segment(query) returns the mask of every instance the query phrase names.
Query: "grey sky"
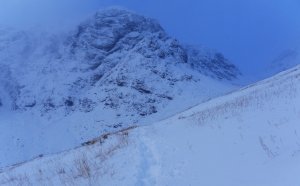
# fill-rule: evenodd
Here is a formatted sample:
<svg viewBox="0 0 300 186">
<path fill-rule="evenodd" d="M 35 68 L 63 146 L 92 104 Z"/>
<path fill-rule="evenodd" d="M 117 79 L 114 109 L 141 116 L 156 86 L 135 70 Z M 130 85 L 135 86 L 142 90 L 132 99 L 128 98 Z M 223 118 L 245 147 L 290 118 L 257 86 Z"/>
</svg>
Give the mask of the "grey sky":
<svg viewBox="0 0 300 186">
<path fill-rule="evenodd" d="M 300 0 L 0 0 L 0 24 L 18 26 L 39 25 L 53 27 L 73 24 L 93 13 L 98 9 L 108 6 L 122 6 L 144 15 L 158 19 L 167 32 L 181 41 L 186 43 L 202 45 L 217 49 L 222 52 L 245 72 L 249 74 L 261 71 L 263 65 L 275 58 L 282 51 L 286 49 L 294 48 L 300 44 Z"/>
</svg>

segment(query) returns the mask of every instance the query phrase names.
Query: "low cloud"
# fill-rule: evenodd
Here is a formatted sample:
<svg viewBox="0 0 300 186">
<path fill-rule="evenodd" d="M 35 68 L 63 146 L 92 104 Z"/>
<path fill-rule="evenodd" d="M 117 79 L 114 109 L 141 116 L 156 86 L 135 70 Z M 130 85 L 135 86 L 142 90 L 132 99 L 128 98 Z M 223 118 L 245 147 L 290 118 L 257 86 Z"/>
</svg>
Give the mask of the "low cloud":
<svg viewBox="0 0 300 186">
<path fill-rule="evenodd" d="M 99 9 L 109 6 L 123 6 L 144 15 L 158 19 L 166 30 L 173 36 L 184 42 L 195 44 L 202 44 L 219 50 L 247 71 L 255 71 L 265 63 L 269 62 L 278 55 L 281 51 L 295 47 L 300 41 L 300 4 L 298 0 L 254 0 L 250 1 L 232 0 L 188 0 L 109 0 L 0 0 L 0 25 L 7 25 L 17 27 L 24 27 L 37 26 L 46 28 L 67 28 L 72 25 L 76 24 L 90 15 Z"/>
</svg>

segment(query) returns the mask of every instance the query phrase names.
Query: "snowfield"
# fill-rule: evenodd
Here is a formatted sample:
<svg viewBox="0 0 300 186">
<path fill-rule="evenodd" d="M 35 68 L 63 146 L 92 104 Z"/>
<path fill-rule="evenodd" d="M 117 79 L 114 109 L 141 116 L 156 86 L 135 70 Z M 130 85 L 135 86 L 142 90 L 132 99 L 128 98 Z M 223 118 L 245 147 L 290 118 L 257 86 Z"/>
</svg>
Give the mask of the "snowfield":
<svg viewBox="0 0 300 186">
<path fill-rule="evenodd" d="M 211 100 L 172 117 L 152 125 L 134 127 L 105 135 L 90 141 L 75 149 L 52 155 L 37 158 L 29 162 L 5 168 L 0 175 L 0 184 L 5 185 L 138 185 L 174 185 L 237 186 L 299 186 L 300 182 L 300 81 L 300 65 L 294 68 L 230 94 Z"/>
</svg>

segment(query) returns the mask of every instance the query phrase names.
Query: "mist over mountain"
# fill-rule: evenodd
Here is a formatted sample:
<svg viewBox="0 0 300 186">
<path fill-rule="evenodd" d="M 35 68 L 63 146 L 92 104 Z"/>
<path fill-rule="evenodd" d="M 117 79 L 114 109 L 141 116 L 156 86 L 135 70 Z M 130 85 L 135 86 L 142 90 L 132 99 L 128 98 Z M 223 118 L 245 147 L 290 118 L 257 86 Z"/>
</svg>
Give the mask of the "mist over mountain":
<svg viewBox="0 0 300 186">
<path fill-rule="evenodd" d="M 259 0 L 248 1 L 230 0 L 226 1 L 218 0 L 191 0 L 188 2 L 181 0 L 166 1 L 154 0 L 150 1 L 130 0 L 89 0 L 85 1 L 79 0 L 2 0 L 0 3 L 0 24 L 10 25 L 21 28 L 33 27 L 50 31 L 57 30 L 68 30 L 77 24 L 79 20 L 84 20 L 99 9 L 111 6 L 123 6 L 140 14 L 157 19 L 164 27 L 170 36 L 175 37 L 182 42 L 195 45 L 203 45 L 210 48 L 215 48 L 223 53 L 233 64 L 237 65 L 244 75 L 252 77 L 259 73 L 264 72 L 264 66 L 275 58 L 280 53 L 284 50 L 296 47 L 300 42 L 300 31 L 299 12 L 300 4 L 298 0 L 267 0 L 263 1 Z"/>
<path fill-rule="evenodd" d="M 300 63 L 300 54 L 299 49 L 295 48 L 296 49 L 291 49 L 283 51 L 283 52 L 272 61 L 271 62 L 268 66 L 269 73 L 271 73 L 275 74 L 288 69 L 294 67 Z"/>
<path fill-rule="evenodd" d="M 169 185 L 260 186 L 265 185 L 280 186 L 284 185 L 297 186 L 299 182 L 300 142 L 299 133 L 300 99 L 299 95 L 300 53 L 295 46 L 298 42 L 298 4 L 293 0 L 282 2 L 272 0 L 244 2 L 236 0 L 222 1 L 218 0 L 202 1 L 143 1 L 95 0 L 79 1 L 2 0 L 0 7 L 0 185 Z M 112 4 L 127 5 L 135 11 L 115 7 L 98 9 Z"/>
</svg>

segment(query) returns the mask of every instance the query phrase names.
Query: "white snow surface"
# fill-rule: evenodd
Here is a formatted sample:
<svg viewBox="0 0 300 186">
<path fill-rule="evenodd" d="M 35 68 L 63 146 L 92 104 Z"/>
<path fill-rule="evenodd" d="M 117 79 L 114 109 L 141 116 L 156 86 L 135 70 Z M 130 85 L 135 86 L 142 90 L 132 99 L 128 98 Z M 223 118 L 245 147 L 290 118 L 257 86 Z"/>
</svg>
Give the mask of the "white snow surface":
<svg viewBox="0 0 300 186">
<path fill-rule="evenodd" d="M 180 186 L 184 185 L 227 186 L 298 186 L 300 182 L 300 81 L 300 66 L 280 73 L 280 74 L 219 98 L 213 99 L 172 117 L 147 126 L 141 126 L 105 135 L 91 141 L 84 146 L 57 154 L 38 158 L 29 162 L 5 168 L 0 175 L 0 184 L 7 185 L 15 185 L 21 183 L 25 185 L 159 185 Z"/>
<path fill-rule="evenodd" d="M 0 28 L 0 167 L 6 166 L 28 160 L 41 154 L 51 154 L 75 147 L 88 140 L 108 132 L 112 132 L 135 125 L 146 125 L 169 117 L 210 99 L 236 89 L 233 81 L 240 75 L 237 69 L 226 60 L 220 53 L 183 47 L 176 39 L 170 37 L 156 21 L 121 9 L 109 9 L 97 12 L 94 16 L 82 23 L 70 33 L 56 34 L 41 33 L 35 30 L 20 31 L 9 28 Z"/>
</svg>

